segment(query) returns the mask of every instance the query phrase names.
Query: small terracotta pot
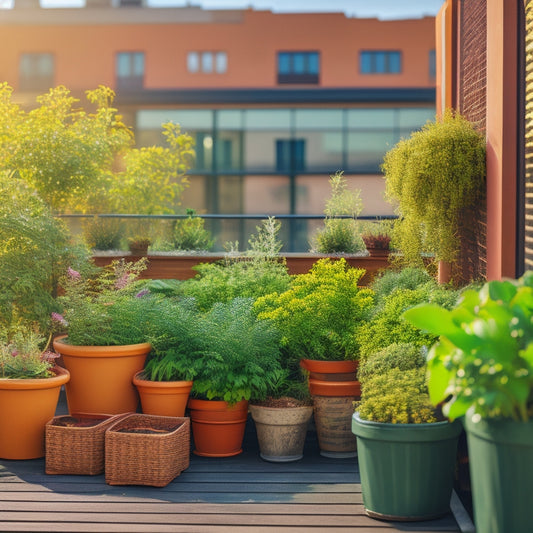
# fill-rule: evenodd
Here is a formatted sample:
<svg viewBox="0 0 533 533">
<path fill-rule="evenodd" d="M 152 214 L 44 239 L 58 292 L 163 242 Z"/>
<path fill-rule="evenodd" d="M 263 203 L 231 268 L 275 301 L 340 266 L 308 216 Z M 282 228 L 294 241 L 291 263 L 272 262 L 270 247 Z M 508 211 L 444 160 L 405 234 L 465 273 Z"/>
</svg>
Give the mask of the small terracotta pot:
<svg viewBox="0 0 533 533">
<path fill-rule="evenodd" d="M 142 412 L 146 414 L 164 416 L 183 417 L 184 415 L 193 381 L 154 381 L 142 379 L 142 371 L 134 375 L 133 384 L 137 387 L 141 402 Z"/>
<path fill-rule="evenodd" d="M 248 401 L 242 400 L 231 406 L 225 401 L 190 399 L 188 403 L 190 411 L 195 449 L 193 453 L 200 456 L 213 457 L 225 457 L 237 455 L 242 452 L 242 444 L 248 412 Z"/>
<path fill-rule="evenodd" d="M 38 458 L 45 456 L 45 427 L 47 422 L 54 417 L 57 406 L 61 386 L 69 381 L 70 376 L 68 370 L 56 366 L 53 371 L 57 374 L 53 377 L 40 379 L 0 379 L 0 458 L 22 460 Z"/>
<path fill-rule="evenodd" d="M 65 337 L 59 337 L 53 341 L 54 349 L 63 356 L 65 366 L 71 374 L 71 378 L 66 387 L 68 409 L 70 413 L 80 413 L 117 414 L 137 411 L 139 397 L 136 389 L 132 381 L 135 374 L 143 369 L 146 358 L 151 349 L 150 343 L 144 343 L 121 346 L 76 346 L 65 343 Z"/>
<path fill-rule="evenodd" d="M 325 381 L 351 381 L 356 380 L 356 374 L 359 362 L 346 360 L 342 361 L 326 361 L 318 360 L 302 359 L 299 365 L 310 373 L 310 378 Z"/>
</svg>

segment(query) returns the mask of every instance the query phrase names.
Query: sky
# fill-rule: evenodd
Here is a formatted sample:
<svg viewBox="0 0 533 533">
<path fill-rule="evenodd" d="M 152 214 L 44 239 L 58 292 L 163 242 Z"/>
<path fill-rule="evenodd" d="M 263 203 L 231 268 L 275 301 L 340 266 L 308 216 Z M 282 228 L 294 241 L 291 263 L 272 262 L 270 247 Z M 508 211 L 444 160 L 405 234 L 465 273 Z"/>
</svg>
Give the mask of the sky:
<svg viewBox="0 0 533 533">
<path fill-rule="evenodd" d="M 235 8 L 240 9 L 250 7 L 257 9 L 267 9 L 277 12 L 342 12 L 351 17 L 377 17 L 383 19 L 408 18 L 416 18 L 426 15 L 435 15 L 445 0 L 148 0 L 148 5 L 159 6 L 183 6 L 188 4 L 201 6 L 207 9 L 228 9 Z M 51 7 L 78 6 L 83 5 L 84 0 L 41 0 L 42 7 Z M 0 6 L 10 4 L 13 0 L 0 0 Z"/>
</svg>

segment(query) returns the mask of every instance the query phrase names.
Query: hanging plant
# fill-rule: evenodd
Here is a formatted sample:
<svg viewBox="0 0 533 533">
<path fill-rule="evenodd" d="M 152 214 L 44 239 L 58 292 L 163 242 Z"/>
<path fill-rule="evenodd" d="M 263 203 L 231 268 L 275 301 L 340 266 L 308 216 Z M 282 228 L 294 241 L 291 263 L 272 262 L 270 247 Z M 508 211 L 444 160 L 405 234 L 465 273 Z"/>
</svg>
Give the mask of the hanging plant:
<svg viewBox="0 0 533 533">
<path fill-rule="evenodd" d="M 410 138 L 402 140 L 386 154 L 382 168 L 386 181 L 386 195 L 389 201 L 397 204 L 399 219 L 395 225 L 393 240 L 408 264 L 421 264 L 423 252 L 432 254 L 437 261 L 455 262 L 460 245 L 459 224 L 462 210 L 473 205 L 480 199 L 485 179 L 485 138 L 465 118 L 452 111 L 447 111 L 441 119 L 428 123 L 420 130 L 412 134 Z"/>
</svg>

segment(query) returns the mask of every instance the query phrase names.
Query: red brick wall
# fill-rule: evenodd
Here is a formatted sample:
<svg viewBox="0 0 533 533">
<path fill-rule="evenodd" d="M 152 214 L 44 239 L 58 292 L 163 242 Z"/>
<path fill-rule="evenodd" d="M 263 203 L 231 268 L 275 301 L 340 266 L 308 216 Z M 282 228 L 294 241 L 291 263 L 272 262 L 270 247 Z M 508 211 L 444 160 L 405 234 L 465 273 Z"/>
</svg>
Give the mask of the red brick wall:
<svg viewBox="0 0 533 533">
<path fill-rule="evenodd" d="M 486 123 L 486 37 L 487 31 L 486 0 L 460 0 L 459 5 L 459 20 L 457 36 L 458 42 L 458 90 L 457 99 L 459 112 L 484 132 Z M 463 217 L 461 257 L 457 276 L 466 281 L 473 279 L 478 279 L 486 276 L 486 201 L 483 197 L 475 208 L 465 212 Z"/>
</svg>

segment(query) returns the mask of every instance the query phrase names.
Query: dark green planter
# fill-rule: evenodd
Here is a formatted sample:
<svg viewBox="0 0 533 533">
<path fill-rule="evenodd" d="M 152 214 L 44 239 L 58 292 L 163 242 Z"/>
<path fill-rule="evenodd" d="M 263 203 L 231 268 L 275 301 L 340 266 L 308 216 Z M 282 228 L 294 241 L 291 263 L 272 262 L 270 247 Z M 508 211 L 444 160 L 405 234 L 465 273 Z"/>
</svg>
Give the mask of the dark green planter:
<svg viewBox="0 0 533 533">
<path fill-rule="evenodd" d="M 474 424 L 468 415 L 465 419 L 465 426 L 467 434 L 476 533 L 531 533 L 533 529 L 532 519 L 533 509 L 533 422 L 524 423 L 510 420 L 482 420 Z"/>
<path fill-rule="evenodd" d="M 389 424 L 361 420 L 356 412 L 352 419 L 352 431 L 357 437 L 358 458 L 363 498 L 366 513 L 371 517 L 386 520 L 415 521 L 437 518 L 449 512 L 453 483 L 458 438 L 462 430 L 460 422 L 439 422 L 431 424 Z"/>
</svg>

